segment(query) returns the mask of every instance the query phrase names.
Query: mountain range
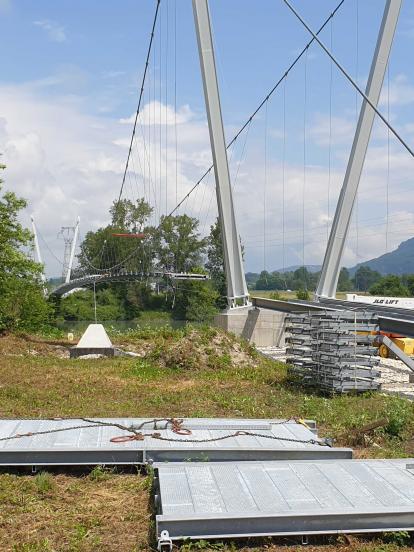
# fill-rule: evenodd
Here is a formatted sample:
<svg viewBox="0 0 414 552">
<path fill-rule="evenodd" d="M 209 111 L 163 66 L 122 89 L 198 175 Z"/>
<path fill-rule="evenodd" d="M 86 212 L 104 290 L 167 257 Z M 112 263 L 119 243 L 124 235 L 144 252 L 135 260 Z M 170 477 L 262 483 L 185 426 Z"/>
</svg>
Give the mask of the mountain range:
<svg viewBox="0 0 414 552">
<path fill-rule="evenodd" d="M 358 268 L 362 266 L 366 266 L 378 272 L 382 275 L 393 274 L 399 275 L 406 274 L 414 274 L 414 237 L 400 243 L 397 249 L 377 257 L 360 263 L 348 269 L 351 277 L 353 276 Z M 300 265 L 293 265 L 282 269 L 281 267 L 275 271 L 279 272 L 293 272 L 302 266 Z M 313 273 L 317 272 L 321 269 L 321 265 L 306 265 L 307 270 Z M 254 273 L 246 273 L 247 281 L 253 281 L 257 279 L 260 274 Z"/>
<path fill-rule="evenodd" d="M 360 266 L 367 266 L 383 275 L 392 274 L 398 275 L 414 273 L 414 238 L 407 239 L 409 240 L 404 241 L 394 250 L 388 253 L 386 253 L 376 258 L 360 263 L 349 269 L 351 277 Z"/>
</svg>

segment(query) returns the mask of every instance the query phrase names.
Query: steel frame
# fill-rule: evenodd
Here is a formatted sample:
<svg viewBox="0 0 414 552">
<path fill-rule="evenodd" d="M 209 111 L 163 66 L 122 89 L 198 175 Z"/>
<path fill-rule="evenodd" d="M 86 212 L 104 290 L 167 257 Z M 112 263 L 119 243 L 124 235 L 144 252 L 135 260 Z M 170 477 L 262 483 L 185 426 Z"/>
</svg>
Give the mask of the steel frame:
<svg viewBox="0 0 414 552">
<path fill-rule="evenodd" d="M 375 117 L 375 112 L 365 99 L 363 100 L 353 143 L 343 184 L 339 198 L 325 254 L 320 277 L 316 292 L 316 298 L 322 297 L 335 298 L 343 254 L 357 192 Z M 381 91 L 400 11 L 402 0 L 387 0 L 369 75 L 365 93 L 373 105 L 377 107 Z"/>
<path fill-rule="evenodd" d="M 215 62 L 214 49 L 211 30 L 208 0 L 193 0 L 193 9 L 206 106 L 215 177 L 219 218 L 223 247 L 225 271 L 227 284 L 228 309 L 249 305 L 249 296 L 245 278 L 239 234 L 237 228 L 228 163 L 221 109 L 218 83 Z"/>
</svg>

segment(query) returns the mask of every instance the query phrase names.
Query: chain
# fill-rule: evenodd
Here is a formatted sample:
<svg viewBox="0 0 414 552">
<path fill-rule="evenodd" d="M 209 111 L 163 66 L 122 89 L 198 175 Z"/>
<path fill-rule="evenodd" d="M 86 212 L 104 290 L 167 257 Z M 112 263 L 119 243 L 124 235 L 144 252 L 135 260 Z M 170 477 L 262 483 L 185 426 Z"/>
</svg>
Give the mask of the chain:
<svg viewBox="0 0 414 552">
<path fill-rule="evenodd" d="M 88 425 L 78 425 L 41 431 L 29 432 L 0 438 L 0 442 L 26 437 L 30 437 L 80 429 L 106 427 L 115 427 L 123 431 L 128 431 L 130 435 L 117 436 L 110 439 L 111 442 L 119 443 L 133 441 L 135 440 L 140 441 L 148 437 L 162 441 L 186 443 L 206 443 L 224 440 L 241 436 L 245 436 L 256 437 L 280 441 L 304 444 L 316 444 L 322 446 L 330 446 L 326 440 L 320 440 L 314 439 L 304 440 L 279 436 L 269 435 L 250 431 L 240 430 L 233 433 L 221 436 L 202 439 L 191 439 L 171 438 L 162 436 L 159 432 L 147 433 L 142 433 L 142 429 L 147 425 L 153 424 L 153 429 L 161 429 L 157 426 L 165 421 L 165 425 L 162 429 L 167 429 L 170 425 L 172 431 L 178 435 L 187 436 L 192 434 L 190 429 L 183 427 L 184 420 L 175 418 L 156 418 L 144 421 L 138 425 L 132 425 L 128 426 L 115 422 L 108 422 L 86 418 L 78 418 Z M 282 425 L 292 421 L 306 425 L 306 423 L 302 420 L 292 418 L 272 423 L 272 425 Z M 60 421 L 66 418 L 59 418 Z"/>
<path fill-rule="evenodd" d="M 250 431 L 239 430 L 234 433 L 225 435 L 224 436 L 201 439 L 178 439 L 163 437 L 160 433 L 144 434 L 143 437 L 148 436 L 162 441 L 166 441 L 186 443 L 205 443 L 217 441 L 221 441 L 227 439 L 242 436 L 260 437 L 261 438 L 270 439 L 280 441 L 291 442 L 305 444 L 316 444 L 322 446 L 328 446 L 327 442 L 314 439 L 304 440 L 297 439 L 264 434 Z"/>
</svg>

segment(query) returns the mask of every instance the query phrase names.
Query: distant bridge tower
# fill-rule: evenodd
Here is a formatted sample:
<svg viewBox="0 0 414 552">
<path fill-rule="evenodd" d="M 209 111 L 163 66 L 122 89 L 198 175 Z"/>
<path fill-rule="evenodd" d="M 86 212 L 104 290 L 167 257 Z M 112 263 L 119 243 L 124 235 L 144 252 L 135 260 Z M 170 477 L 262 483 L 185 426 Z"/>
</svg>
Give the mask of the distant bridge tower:
<svg viewBox="0 0 414 552">
<path fill-rule="evenodd" d="M 64 253 L 62 273 L 62 277 L 65 283 L 69 283 L 73 264 L 79 228 L 80 219 L 78 216 L 75 226 L 62 226 L 60 231 L 57 237 L 61 237 L 64 241 Z"/>
<path fill-rule="evenodd" d="M 41 265 L 43 265 L 43 262 L 40 249 L 38 238 L 37 230 L 33 215 L 31 215 L 31 221 L 33 233 L 34 241 L 35 252 L 36 256 L 35 258 L 37 263 Z M 44 266 L 43 266 L 42 271 L 40 275 L 42 282 L 45 283 L 46 281 L 46 277 L 44 271 Z"/>
</svg>

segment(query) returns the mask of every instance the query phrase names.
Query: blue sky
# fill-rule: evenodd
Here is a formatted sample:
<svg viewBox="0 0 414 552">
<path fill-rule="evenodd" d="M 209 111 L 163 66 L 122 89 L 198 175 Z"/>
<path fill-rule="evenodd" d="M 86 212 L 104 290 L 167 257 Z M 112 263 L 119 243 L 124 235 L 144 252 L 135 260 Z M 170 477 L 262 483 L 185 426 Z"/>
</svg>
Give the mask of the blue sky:
<svg viewBox="0 0 414 552">
<path fill-rule="evenodd" d="M 117 2 L 58 0 L 0 0 L 0 33 L 4 52 L 0 77 L 0 150 L 7 165 L 6 186 L 30 200 L 26 216 L 33 212 L 43 237 L 57 257 L 62 257 L 62 243 L 55 238 L 60 226 L 72 223 L 80 214 L 82 233 L 107 223 L 107 209 L 119 190 L 131 127 L 128 121 L 135 109 L 155 4 L 153 0 L 121 0 Z M 334 68 L 330 90 L 331 63 L 316 44 L 310 48 L 306 63 L 302 60 L 287 79 L 286 90 L 285 205 L 280 204 L 283 132 L 283 85 L 268 104 L 251 125 L 245 147 L 243 135 L 230 155 L 240 233 L 246 247 L 247 270 L 275 269 L 285 264 L 320 263 L 352 140 L 357 108 L 355 91 Z M 175 165 L 174 117 L 178 118 L 178 196 L 183 195 L 211 162 L 192 12 L 191 0 L 163 0 L 157 30 L 144 103 L 144 115 L 141 123 L 146 142 L 136 143 L 133 173 L 127 181 L 125 196 L 150 195 L 148 169 L 138 169 L 145 156 L 145 146 L 154 158 L 163 158 L 158 175 L 162 199 L 156 215 L 175 205 Z M 280 0 L 210 0 L 224 121 L 230 139 L 310 37 Z M 388 250 L 414 234 L 414 219 L 411 215 L 413 162 L 394 138 L 390 138 L 390 178 L 387 174 L 387 135 L 382 124 L 376 123 L 363 177 L 358 208 L 358 228 L 354 220 L 344 262 L 350 265 Z M 333 52 L 363 87 L 367 75 L 385 2 L 377 0 L 346 0 L 332 23 Z M 404 1 L 391 58 L 389 108 L 385 92 L 381 107 L 410 144 L 414 144 L 414 66 L 411 59 L 414 43 L 414 3 Z M 212 181 L 203 184 L 182 210 L 200 218 L 200 228 L 205 232 L 216 214 Z M 315 30 L 338 3 L 327 0 L 295 0 L 294 5 Z M 41 242 L 49 274 L 59 273 L 59 264 Z M 155 140 L 157 112 L 171 123 L 162 128 L 161 148 Z M 177 116 L 174 116 L 174 46 L 177 50 Z M 330 96 L 332 100 L 331 146 L 328 139 Z M 329 46 L 332 32 L 329 25 L 321 37 Z M 304 260 L 302 235 L 306 234 Z M 267 144 L 266 167 L 263 147 Z M 158 177 L 154 165 L 151 178 Z M 280 223 L 285 210 L 285 227 Z M 302 200 L 306 217 L 302 220 Z M 388 186 L 388 210 L 385 199 Z"/>
</svg>

